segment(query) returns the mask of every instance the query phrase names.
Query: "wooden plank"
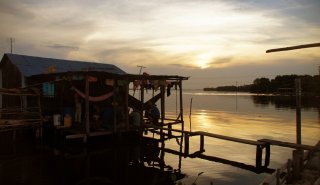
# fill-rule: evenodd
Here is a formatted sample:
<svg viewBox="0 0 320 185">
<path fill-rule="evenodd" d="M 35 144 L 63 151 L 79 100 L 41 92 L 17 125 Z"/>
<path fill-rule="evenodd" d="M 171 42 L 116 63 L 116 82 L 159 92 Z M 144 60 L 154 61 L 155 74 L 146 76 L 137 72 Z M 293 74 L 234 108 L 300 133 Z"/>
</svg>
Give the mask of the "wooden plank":
<svg viewBox="0 0 320 185">
<path fill-rule="evenodd" d="M 147 128 L 152 128 L 165 130 L 169 130 L 169 128 L 161 127 L 149 124 L 145 124 L 144 127 Z M 192 134 L 188 131 L 184 131 L 177 129 L 170 129 L 171 131 L 181 133 L 188 134 Z"/>
<path fill-rule="evenodd" d="M 268 176 L 263 180 L 264 181 L 259 184 L 262 185 L 267 185 L 274 184 L 273 181 L 274 183 L 277 179 L 276 180 L 277 176 L 277 172 L 279 169 L 281 173 L 287 173 L 288 176 L 288 166 L 290 166 L 291 160 L 289 159 L 287 163 L 285 163 L 281 166 L 269 176 Z M 285 175 L 284 177 L 281 177 L 285 179 Z"/>
<path fill-rule="evenodd" d="M 111 131 L 97 131 L 95 132 L 91 132 L 90 131 L 89 136 L 98 136 L 107 135 L 111 135 L 114 133 Z"/>
<path fill-rule="evenodd" d="M 225 159 L 213 156 L 209 156 L 199 153 L 198 153 L 196 157 L 200 159 L 202 159 L 214 162 L 218 162 L 224 164 L 230 165 L 236 167 L 246 170 L 251 171 L 257 173 L 263 173 L 261 172 L 269 173 L 273 173 L 274 171 L 273 169 L 267 168 L 256 168 L 255 166 L 235 161 Z"/>
<path fill-rule="evenodd" d="M 197 135 L 203 135 L 209 137 L 217 138 L 219 139 L 231 141 L 245 144 L 254 145 L 262 145 L 266 144 L 264 142 L 256 141 L 245 139 L 238 138 L 227 136 L 215 134 L 206 132 L 198 131 L 196 132 L 192 132 L 192 134 Z"/>
<path fill-rule="evenodd" d="M 66 139 L 73 139 L 82 138 L 86 137 L 86 134 L 72 134 L 70 135 L 66 135 Z"/>
<path fill-rule="evenodd" d="M 294 143 L 280 141 L 268 139 L 262 139 L 258 141 L 262 142 L 269 143 L 272 145 L 280 146 L 285 147 L 296 149 L 311 150 L 320 151 L 320 147 L 318 147 L 307 145 L 301 145 Z"/>
</svg>

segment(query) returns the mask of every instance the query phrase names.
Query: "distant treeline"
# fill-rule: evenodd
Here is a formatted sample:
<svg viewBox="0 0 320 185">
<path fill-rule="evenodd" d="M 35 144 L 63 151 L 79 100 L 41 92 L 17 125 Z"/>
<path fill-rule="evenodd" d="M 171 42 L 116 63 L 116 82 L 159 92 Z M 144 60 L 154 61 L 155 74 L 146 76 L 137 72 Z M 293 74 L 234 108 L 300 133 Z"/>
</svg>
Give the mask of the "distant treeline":
<svg viewBox="0 0 320 185">
<path fill-rule="evenodd" d="M 308 75 L 284 75 L 280 76 L 277 76 L 273 79 L 263 78 L 265 77 L 254 79 L 253 84 L 240 86 L 222 86 L 210 88 L 204 88 L 204 91 L 226 91 L 237 92 L 235 91 L 241 92 L 264 93 L 291 93 L 295 92 L 295 79 L 300 78 L 301 80 L 301 84 L 302 92 L 305 93 L 313 93 L 320 94 L 320 79 L 319 75 L 312 76 Z"/>
</svg>

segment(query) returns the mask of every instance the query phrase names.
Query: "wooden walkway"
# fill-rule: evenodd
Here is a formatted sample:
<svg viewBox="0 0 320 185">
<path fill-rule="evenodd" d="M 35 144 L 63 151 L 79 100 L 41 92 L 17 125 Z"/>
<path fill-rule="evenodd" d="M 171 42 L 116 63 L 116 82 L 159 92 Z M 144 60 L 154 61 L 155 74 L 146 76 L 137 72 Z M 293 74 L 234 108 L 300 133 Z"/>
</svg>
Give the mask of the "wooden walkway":
<svg viewBox="0 0 320 185">
<path fill-rule="evenodd" d="M 211 133 L 200 131 L 191 132 L 189 131 L 184 131 L 177 129 L 162 127 L 151 125 L 145 125 L 145 130 L 158 134 L 161 134 L 169 139 L 175 137 L 175 138 L 179 137 L 183 138 L 184 149 L 183 153 L 184 157 L 199 158 L 212 161 L 219 161 L 224 163 L 233 165 L 259 173 L 270 170 L 267 168 L 270 162 L 271 145 L 285 147 L 299 150 L 314 151 L 320 151 L 320 149 L 314 146 L 305 145 L 301 145 L 293 143 L 274 140 L 269 139 L 251 140 L 246 139 L 227 136 Z M 245 164 L 238 162 L 228 160 L 215 157 L 214 156 L 204 155 L 205 150 L 204 145 L 205 147 L 205 139 L 206 137 L 219 139 L 238 143 L 256 146 L 256 159 L 255 166 Z M 199 146 L 199 150 L 191 154 L 189 152 L 190 145 L 189 141 L 190 137 L 194 137 L 195 136 L 200 136 Z M 173 136 L 171 132 L 175 132 L 181 134 L 180 136 Z M 169 152 L 178 154 L 178 152 L 173 152 L 172 150 L 168 150 Z M 265 155 L 263 159 L 263 154 Z M 262 162 L 264 158 L 264 163 Z"/>
</svg>

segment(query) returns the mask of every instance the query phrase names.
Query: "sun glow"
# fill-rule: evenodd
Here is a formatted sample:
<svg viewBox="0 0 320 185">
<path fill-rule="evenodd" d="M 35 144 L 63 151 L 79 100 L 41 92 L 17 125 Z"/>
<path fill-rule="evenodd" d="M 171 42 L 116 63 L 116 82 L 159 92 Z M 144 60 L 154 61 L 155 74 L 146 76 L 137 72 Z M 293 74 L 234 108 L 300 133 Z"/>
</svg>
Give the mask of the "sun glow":
<svg viewBox="0 0 320 185">
<path fill-rule="evenodd" d="M 212 55 L 209 53 L 203 53 L 205 54 L 201 54 L 197 56 L 195 62 L 196 60 L 196 62 L 197 67 L 201 67 L 199 68 L 204 69 L 210 67 L 210 63 L 212 58 Z"/>
</svg>

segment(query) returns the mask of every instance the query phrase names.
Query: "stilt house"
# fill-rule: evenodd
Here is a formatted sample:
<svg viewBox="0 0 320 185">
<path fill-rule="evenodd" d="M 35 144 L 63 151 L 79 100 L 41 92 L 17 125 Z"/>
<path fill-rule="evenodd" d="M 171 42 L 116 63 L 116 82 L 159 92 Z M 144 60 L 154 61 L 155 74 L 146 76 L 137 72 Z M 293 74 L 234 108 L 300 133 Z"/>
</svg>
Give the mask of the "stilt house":
<svg viewBox="0 0 320 185">
<path fill-rule="evenodd" d="M 182 87 L 182 81 L 188 79 L 187 77 L 162 75 L 150 75 L 146 74 L 138 75 L 128 74 L 114 65 L 108 64 L 66 60 L 11 54 L 5 54 L 2 59 L 0 65 L 0 88 L 11 89 L 30 89 L 39 92 L 41 107 L 41 113 L 44 127 L 54 128 L 65 134 L 66 139 L 79 138 L 83 138 L 85 142 L 88 137 L 95 136 L 118 133 L 135 129 L 141 129 L 148 120 L 144 117 L 144 113 L 149 106 L 149 104 L 153 104 L 160 100 L 160 112 L 159 125 L 171 127 L 172 124 L 183 124 Z M 178 118 L 167 118 L 165 114 L 165 93 L 173 87 L 179 89 L 179 101 L 180 111 Z M 0 108 L 13 107 L 24 101 L 24 105 L 32 104 L 33 102 L 27 98 L 23 99 L 5 95 L 1 95 L 0 104 Z M 138 112 L 139 124 L 131 124 L 129 113 L 130 109 Z M 154 91 L 159 89 L 158 93 L 147 101 L 144 95 L 145 89 L 150 89 Z M 137 99 L 129 93 L 130 84 L 133 84 L 133 89 L 139 91 L 139 96 Z"/>
</svg>

